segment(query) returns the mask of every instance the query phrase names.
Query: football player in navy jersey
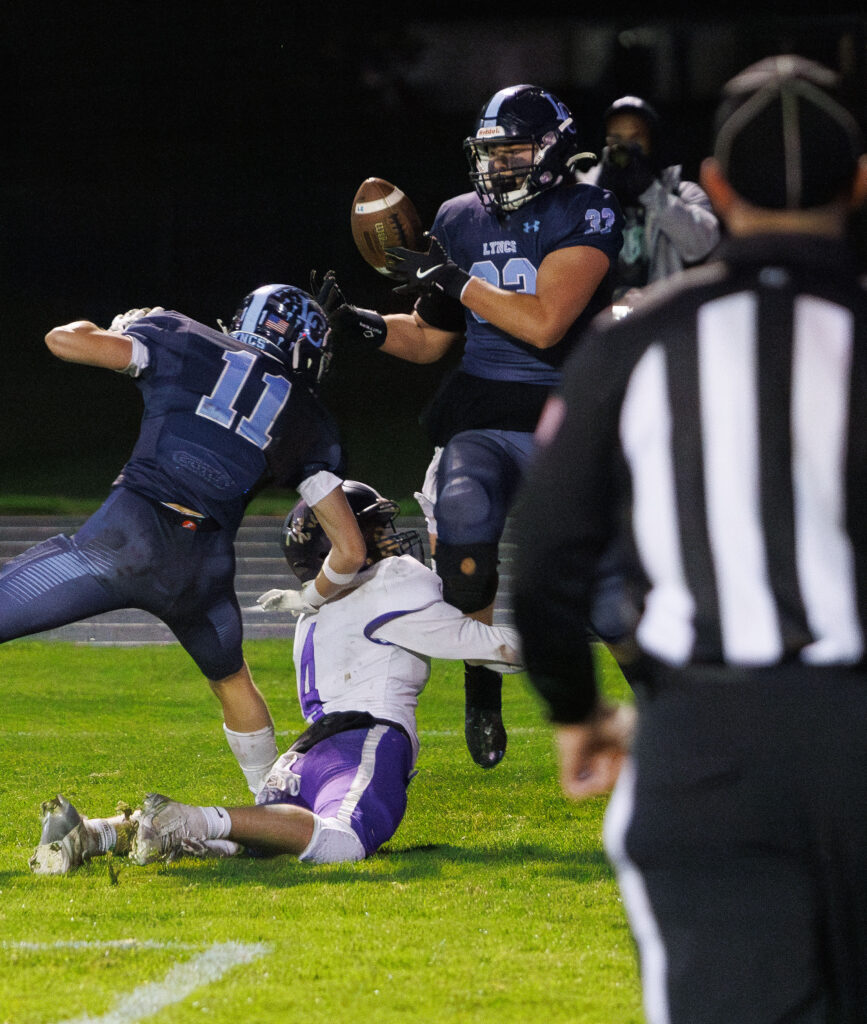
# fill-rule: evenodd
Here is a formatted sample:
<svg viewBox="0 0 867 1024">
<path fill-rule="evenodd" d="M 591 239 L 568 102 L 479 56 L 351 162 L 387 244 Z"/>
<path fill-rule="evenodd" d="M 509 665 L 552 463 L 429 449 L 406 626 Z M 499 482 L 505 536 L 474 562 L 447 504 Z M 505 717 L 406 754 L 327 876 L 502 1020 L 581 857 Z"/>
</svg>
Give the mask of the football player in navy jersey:
<svg viewBox="0 0 867 1024">
<path fill-rule="evenodd" d="M 152 613 L 166 623 L 209 681 L 222 706 L 227 739 L 254 793 L 277 755 L 273 722 L 265 701 L 251 677 L 242 652 L 242 620 L 234 585 L 234 540 L 248 502 L 260 487 L 269 483 L 297 490 L 313 509 L 332 543 L 330 557 L 298 597 L 300 611 L 313 609 L 351 583 L 365 559 L 365 543 L 341 488 L 342 452 L 336 426 L 314 393 L 330 361 L 327 322 L 321 308 L 307 293 L 288 285 L 267 285 L 245 297 L 227 334 L 162 308 L 132 310 L 117 317 L 107 331 L 86 320 L 56 327 L 45 336 L 49 350 L 63 360 L 111 369 L 134 377 L 144 402 L 140 433 L 131 455 L 101 508 L 71 537 L 61 534 L 27 550 L 0 569 L 0 642 L 47 630 L 115 609 L 137 607 Z"/>
<path fill-rule="evenodd" d="M 474 132 L 464 143 L 474 190 L 444 202 L 434 219 L 428 252 L 389 249 L 390 271 L 404 282 L 396 291 L 418 296 L 413 313 L 382 316 L 330 296 L 325 301 L 335 343 L 364 344 L 416 363 L 436 362 L 465 334 L 466 342 L 460 366 L 445 381 L 423 419 L 436 450 L 419 500 L 426 515 L 447 602 L 489 623 L 498 584 L 498 548 L 509 507 L 533 447 L 533 433 L 547 397 L 560 380 L 562 363 L 585 325 L 610 302 L 614 270 L 622 241 L 622 214 L 612 193 L 575 181 L 575 168 L 582 160 L 574 122 L 567 107 L 544 88 L 518 84 L 498 91 L 483 107 Z M 482 767 L 496 766 L 505 753 L 506 735 L 501 716 L 501 678 L 487 667 L 466 666 L 466 740 L 473 759 Z"/>
</svg>

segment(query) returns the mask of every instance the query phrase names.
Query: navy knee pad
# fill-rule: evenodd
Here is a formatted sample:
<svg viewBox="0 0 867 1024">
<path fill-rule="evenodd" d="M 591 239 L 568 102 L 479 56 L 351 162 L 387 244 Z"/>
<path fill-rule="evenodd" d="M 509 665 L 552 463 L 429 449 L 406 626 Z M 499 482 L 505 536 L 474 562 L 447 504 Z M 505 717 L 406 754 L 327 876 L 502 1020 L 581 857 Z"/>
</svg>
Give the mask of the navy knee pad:
<svg viewBox="0 0 867 1024">
<path fill-rule="evenodd" d="M 481 544 L 449 544 L 438 541 L 436 549 L 436 570 L 443 582 L 443 599 L 466 614 L 478 611 L 488 606 L 495 599 L 498 583 L 498 547 L 497 543 Z"/>
<path fill-rule="evenodd" d="M 494 441 L 477 432 L 468 431 L 453 438 L 443 450 L 437 473 L 437 490 L 435 511 L 439 541 L 456 545 L 488 544 L 498 541 L 505 522 L 511 478 L 515 471 L 511 461 Z"/>
<path fill-rule="evenodd" d="M 491 517 L 491 501 L 483 481 L 464 475 L 454 479 L 446 479 L 438 494 L 435 511 L 440 535 L 444 529 L 460 543 L 477 539 L 479 535 L 487 532 L 487 525 Z"/>
</svg>

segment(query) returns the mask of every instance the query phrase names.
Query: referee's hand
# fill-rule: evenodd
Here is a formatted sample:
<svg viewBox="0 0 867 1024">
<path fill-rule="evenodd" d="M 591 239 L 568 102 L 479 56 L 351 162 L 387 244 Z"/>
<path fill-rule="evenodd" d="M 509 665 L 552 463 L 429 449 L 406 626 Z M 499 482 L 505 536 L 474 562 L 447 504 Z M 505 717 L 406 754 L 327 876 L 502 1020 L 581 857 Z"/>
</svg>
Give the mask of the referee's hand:
<svg viewBox="0 0 867 1024">
<path fill-rule="evenodd" d="M 608 793 L 614 786 L 631 743 L 635 725 L 635 709 L 628 705 L 600 704 L 592 718 L 582 724 L 563 724 L 555 726 L 559 758 L 561 787 L 565 795 L 575 800 Z"/>
</svg>

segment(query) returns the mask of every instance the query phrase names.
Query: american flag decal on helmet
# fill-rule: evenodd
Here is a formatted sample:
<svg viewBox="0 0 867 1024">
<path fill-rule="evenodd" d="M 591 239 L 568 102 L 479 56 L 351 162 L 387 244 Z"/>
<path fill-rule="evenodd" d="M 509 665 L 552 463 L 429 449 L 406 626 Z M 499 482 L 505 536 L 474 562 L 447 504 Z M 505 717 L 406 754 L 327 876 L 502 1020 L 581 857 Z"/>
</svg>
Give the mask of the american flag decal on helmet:
<svg viewBox="0 0 867 1024">
<path fill-rule="evenodd" d="M 285 333 L 289 325 L 287 321 L 274 314 L 269 314 L 264 323 L 264 327 L 273 329 L 282 335 Z"/>
</svg>

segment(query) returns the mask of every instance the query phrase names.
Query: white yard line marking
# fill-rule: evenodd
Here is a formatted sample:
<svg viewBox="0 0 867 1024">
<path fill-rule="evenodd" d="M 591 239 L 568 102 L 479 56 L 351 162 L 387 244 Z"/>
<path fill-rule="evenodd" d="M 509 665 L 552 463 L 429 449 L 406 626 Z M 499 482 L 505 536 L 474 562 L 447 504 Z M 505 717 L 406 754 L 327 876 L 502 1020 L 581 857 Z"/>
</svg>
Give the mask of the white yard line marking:
<svg viewBox="0 0 867 1024">
<path fill-rule="evenodd" d="M 42 943 L 22 941 L 16 942 L 0 942 L 0 949 L 10 949 L 40 952 L 55 949 L 160 949 L 185 950 L 192 951 L 201 950 L 201 944 L 188 944 L 129 938 L 125 939 L 100 941 L 80 940 L 60 940 L 50 943 Z"/>
<path fill-rule="evenodd" d="M 162 981 L 145 984 L 122 997 L 114 1009 L 98 1017 L 89 1014 L 66 1020 L 60 1024 L 133 1024 L 155 1014 L 164 1007 L 181 1001 L 197 989 L 218 980 L 233 967 L 252 962 L 271 950 L 267 945 L 227 942 L 215 944 L 187 961 L 173 966 Z M 68 948 L 78 949 L 93 948 L 151 948 L 189 950 L 201 948 L 184 944 L 139 941 L 134 939 L 102 942 L 61 942 L 44 944 L 30 943 L 3 943 L 2 948 L 41 950 Z"/>
</svg>

